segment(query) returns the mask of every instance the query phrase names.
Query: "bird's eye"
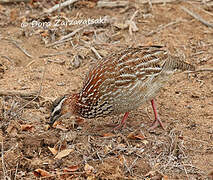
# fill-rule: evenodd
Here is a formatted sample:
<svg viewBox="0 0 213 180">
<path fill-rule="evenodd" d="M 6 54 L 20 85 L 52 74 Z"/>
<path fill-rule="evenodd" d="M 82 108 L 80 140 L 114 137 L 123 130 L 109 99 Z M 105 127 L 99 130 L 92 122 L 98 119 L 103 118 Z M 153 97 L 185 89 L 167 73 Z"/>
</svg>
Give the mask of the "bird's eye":
<svg viewBox="0 0 213 180">
<path fill-rule="evenodd" d="M 60 110 L 58 110 L 54 112 L 54 116 L 59 115 L 60 114 Z"/>
</svg>

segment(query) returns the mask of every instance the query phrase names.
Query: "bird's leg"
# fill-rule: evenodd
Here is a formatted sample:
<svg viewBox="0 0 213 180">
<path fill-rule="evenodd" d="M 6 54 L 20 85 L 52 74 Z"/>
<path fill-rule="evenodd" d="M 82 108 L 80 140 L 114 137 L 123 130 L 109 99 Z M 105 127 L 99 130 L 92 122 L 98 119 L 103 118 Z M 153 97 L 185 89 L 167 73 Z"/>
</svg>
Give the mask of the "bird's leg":
<svg viewBox="0 0 213 180">
<path fill-rule="evenodd" d="M 152 99 L 151 102 L 154 114 L 155 118 L 155 121 L 151 124 L 153 125 L 149 128 L 150 130 L 154 129 L 159 126 L 163 129 L 164 129 L 163 123 L 161 121 L 158 115 L 157 110 L 154 99 Z"/>
<path fill-rule="evenodd" d="M 126 112 L 124 115 L 124 116 L 119 125 L 114 128 L 114 130 L 116 130 L 122 128 L 125 124 L 126 119 L 128 118 L 129 112 Z"/>
</svg>

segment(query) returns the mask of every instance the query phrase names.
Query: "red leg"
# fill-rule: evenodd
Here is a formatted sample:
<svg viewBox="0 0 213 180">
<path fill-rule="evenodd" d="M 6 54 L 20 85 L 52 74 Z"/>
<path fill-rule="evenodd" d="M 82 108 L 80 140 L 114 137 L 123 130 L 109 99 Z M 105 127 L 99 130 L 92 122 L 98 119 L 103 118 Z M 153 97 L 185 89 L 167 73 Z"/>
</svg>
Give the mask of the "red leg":
<svg viewBox="0 0 213 180">
<path fill-rule="evenodd" d="M 122 128 L 125 124 L 126 119 L 128 118 L 129 112 L 126 112 L 124 115 L 123 119 L 122 119 L 120 124 L 114 128 L 114 130 Z"/>
<path fill-rule="evenodd" d="M 154 99 L 151 100 L 152 107 L 154 112 L 155 120 L 152 124 L 152 127 L 151 125 L 150 129 L 154 129 L 159 126 L 163 129 L 164 129 L 163 123 L 161 121 L 158 115 L 157 110 Z"/>
</svg>

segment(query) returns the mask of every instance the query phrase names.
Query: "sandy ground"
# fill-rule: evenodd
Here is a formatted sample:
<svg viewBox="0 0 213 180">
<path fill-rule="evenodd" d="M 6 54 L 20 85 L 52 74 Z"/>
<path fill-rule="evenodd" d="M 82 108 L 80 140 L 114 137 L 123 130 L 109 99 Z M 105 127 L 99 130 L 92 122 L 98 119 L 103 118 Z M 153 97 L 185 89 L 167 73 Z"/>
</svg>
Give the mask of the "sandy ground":
<svg viewBox="0 0 213 180">
<path fill-rule="evenodd" d="M 167 130 L 158 128 L 151 132 L 147 130 L 154 118 L 150 104 L 146 104 L 135 111 L 131 112 L 125 128 L 115 132 L 108 124 L 118 123 L 122 116 L 114 116 L 89 120 L 62 119 L 55 128 L 50 128 L 48 124 L 51 105 L 54 99 L 66 93 L 78 92 L 82 85 L 84 77 L 89 67 L 98 60 L 91 47 L 95 48 L 99 54 L 103 57 L 128 46 L 147 45 L 162 45 L 172 53 L 180 56 L 186 61 L 196 66 L 197 69 L 212 68 L 213 64 L 213 29 L 206 26 L 185 12 L 182 7 L 185 7 L 197 14 L 207 21 L 213 23 L 213 5 L 194 0 L 188 3 L 173 2 L 175 3 L 146 4 L 130 1 L 126 7 L 104 8 L 99 8 L 96 1 L 80 1 L 71 6 L 47 15 L 42 15 L 43 11 L 55 5 L 56 1 L 50 1 L 34 1 L 28 4 L 21 3 L 0 5 L 0 121 L 1 160 L 0 167 L 0 177 L 14 179 L 35 179 L 41 177 L 45 179 L 162 179 L 211 179 L 213 175 L 213 76 L 212 71 L 206 71 L 194 73 L 177 73 L 168 83 L 156 97 L 159 114 Z M 56 18 L 61 21 L 85 19 L 98 19 L 107 17 L 106 23 L 87 26 L 81 25 L 66 26 L 61 24 L 55 28 Z M 55 41 L 79 28 L 83 28 L 74 34 L 68 41 L 53 45 Z M 137 27 L 139 31 L 132 31 L 127 22 L 136 13 L 132 21 Z M 40 26 L 31 27 L 33 21 L 41 22 Z M 49 27 L 44 27 L 44 22 L 53 24 Z M 20 27 L 24 24 L 28 23 L 26 27 Z"/>
</svg>

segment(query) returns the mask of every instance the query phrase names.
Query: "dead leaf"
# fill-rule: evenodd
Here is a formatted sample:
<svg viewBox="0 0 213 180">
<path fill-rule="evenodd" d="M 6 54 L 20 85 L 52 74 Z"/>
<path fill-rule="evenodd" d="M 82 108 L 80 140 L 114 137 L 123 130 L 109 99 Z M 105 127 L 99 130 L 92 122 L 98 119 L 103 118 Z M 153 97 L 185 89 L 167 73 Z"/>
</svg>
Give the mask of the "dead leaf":
<svg viewBox="0 0 213 180">
<path fill-rule="evenodd" d="M 124 166 L 124 162 L 125 160 L 123 155 L 119 155 L 118 158 L 122 166 L 123 164 Z"/>
<path fill-rule="evenodd" d="M 94 172 L 94 168 L 88 164 L 85 164 L 84 171 L 85 169 L 86 174 L 90 174 Z"/>
<path fill-rule="evenodd" d="M 67 131 L 69 130 L 62 125 L 58 125 L 54 128 L 59 129 L 63 131 Z"/>
<path fill-rule="evenodd" d="M 88 175 L 87 180 L 96 180 L 98 178 L 94 176 L 94 175 L 93 176 L 89 176 Z"/>
<path fill-rule="evenodd" d="M 77 3 L 79 4 L 77 5 L 83 6 L 81 7 L 94 8 L 96 6 L 96 2 L 90 1 L 81 1 Z"/>
<path fill-rule="evenodd" d="M 148 141 L 147 140 L 143 140 L 142 143 L 146 145 L 148 144 Z"/>
<path fill-rule="evenodd" d="M 79 166 L 77 165 L 72 165 L 74 166 L 70 166 L 66 168 L 65 167 L 63 171 L 66 172 L 74 172 L 78 170 L 79 168 Z"/>
<path fill-rule="evenodd" d="M 126 24 L 122 23 L 117 23 L 116 21 L 113 25 L 119 29 L 123 30 L 128 28 L 129 25 L 125 23 Z"/>
<path fill-rule="evenodd" d="M 42 32 L 41 35 L 43 37 L 47 37 L 49 34 L 48 30 L 46 30 Z"/>
<path fill-rule="evenodd" d="M 12 9 L 10 12 L 10 20 L 13 22 L 16 20 L 19 15 L 18 16 L 19 13 L 17 9 Z"/>
<path fill-rule="evenodd" d="M 48 177 L 52 175 L 50 174 L 48 174 L 50 173 L 46 171 L 41 169 L 37 169 L 33 172 L 36 177 Z"/>
<path fill-rule="evenodd" d="M 59 152 L 54 148 L 48 147 L 48 148 L 51 152 L 54 156 L 55 155 Z"/>
<path fill-rule="evenodd" d="M 213 171 L 212 169 L 208 175 L 209 176 L 213 179 Z"/>
<path fill-rule="evenodd" d="M 2 142 L 4 140 L 3 133 L 0 129 L 0 142 Z"/>
<path fill-rule="evenodd" d="M 162 179 L 163 180 L 169 180 L 169 177 L 165 175 L 164 175 Z"/>
<path fill-rule="evenodd" d="M 71 149 L 66 149 L 64 150 L 63 150 L 56 155 L 55 157 L 56 159 L 60 159 L 68 155 L 75 150 Z"/>
<path fill-rule="evenodd" d="M 104 153 L 107 154 L 112 150 L 112 148 L 111 144 L 104 146 Z"/>
<path fill-rule="evenodd" d="M 114 137 L 116 135 L 112 133 L 106 133 L 101 136 L 108 138 L 109 137 Z"/>
<path fill-rule="evenodd" d="M 55 121 L 53 125 L 51 126 L 54 128 L 59 129 L 63 131 L 67 131 L 69 129 L 66 129 L 63 125 L 62 126 L 60 121 L 59 121 Z"/>
<path fill-rule="evenodd" d="M 126 145 L 124 144 L 118 144 L 116 148 L 117 149 L 122 149 L 126 148 Z"/>
<path fill-rule="evenodd" d="M 33 131 L 34 130 L 34 126 L 33 125 L 25 124 L 23 125 L 21 125 L 21 131 Z"/>
<path fill-rule="evenodd" d="M 140 133 L 136 135 L 135 136 L 134 132 L 133 132 L 129 133 L 129 135 L 127 137 L 127 138 L 135 140 L 144 140 L 145 138 L 145 136 L 144 135 Z"/>
<path fill-rule="evenodd" d="M 59 121 L 55 121 L 52 126 L 54 128 L 56 128 L 56 126 L 61 124 L 61 122 Z"/>
<path fill-rule="evenodd" d="M 20 127 L 18 123 L 14 121 L 11 121 L 7 128 L 6 132 L 12 136 L 13 136 L 13 137 L 17 135 L 18 129 L 20 129 Z"/>
<path fill-rule="evenodd" d="M 139 140 L 144 140 L 145 138 L 146 137 L 142 134 L 139 134 L 134 137 Z"/>
<path fill-rule="evenodd" d="M 5 9 L 1 4 L 0 6 L 0 10 L 1 12 L 5 11 Z"/>
<path fill-rule="evenodd" d="M 89 30 L 82 33 L 84 34 L 82 35 L 91 36 L 94 34 L 94 31 Z"/>
<path fill-rule="evenodd" d="M 130 139 L 134 139 L 135 141 L 135 137 L 134 132 L 132 132 L 128 134 L 127 138 Z"/>
<path fill-rule="evenodd" d="M 153 177 L 156 172 L 157 171 L 149 171 L 148 173 L 143 176 L 147 177 Z"/>
</svg>

